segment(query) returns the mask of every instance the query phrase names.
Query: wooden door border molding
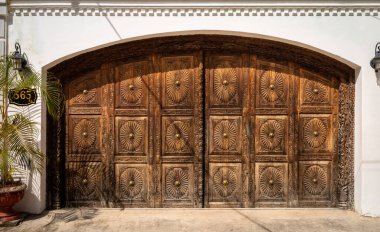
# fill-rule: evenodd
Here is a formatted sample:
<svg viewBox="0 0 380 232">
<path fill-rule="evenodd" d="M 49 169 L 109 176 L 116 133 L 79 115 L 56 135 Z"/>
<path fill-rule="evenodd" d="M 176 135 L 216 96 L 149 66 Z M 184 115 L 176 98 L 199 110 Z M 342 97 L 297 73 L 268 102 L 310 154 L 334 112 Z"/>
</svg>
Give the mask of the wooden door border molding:
<svg viewBox="0 0 380 232">
<path fill-rule="evenodd" d="M 354 208 L 354 117 L 355 87 L 354 70 L 349 66 L 323 54 L 304 48 L 280 42 L 262 39 L 227 35 L 186 35 L 184 36 L 170 36 L 159 38 L 146 39 L 119 44 L 103 48 L 76 56 L 55 65 L 46 71 L 56 74 L 64 86 L 80 74 L 88 72 L 92 70 L 110 67 L 111 63 L 135 61 L 154 53 L 167 53 L 200 51 L 215 52 L 219 51 L 252 53 L 261 59 L 272 61 L 280 64 L 289 62 L 297 64 L 310 71 L 339 78 L 340 82 L 338 92 L 339 96 L 338 109 L 338 131 L 337 146 L 338 156 L 336 173 L 337 179 L 331 181 L 337 186 L 339 208 Z M 66 202 L 65 185 L 66 174 L 65 169 L 65 149 L 67 141 L 65 141 L 65 116 L 56 122 L 46 114 L 47 137 L 46 135 L 47 157 L 47 208 L 52 209 L 64 207 Z"/>
</svg>

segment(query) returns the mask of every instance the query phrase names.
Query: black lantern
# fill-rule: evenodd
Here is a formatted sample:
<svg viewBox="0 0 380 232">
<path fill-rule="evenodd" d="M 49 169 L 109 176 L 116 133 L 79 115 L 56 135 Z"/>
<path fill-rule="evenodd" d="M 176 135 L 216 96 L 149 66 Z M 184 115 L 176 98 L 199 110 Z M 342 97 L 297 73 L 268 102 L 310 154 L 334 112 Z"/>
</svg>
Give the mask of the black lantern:
<svg viewBox="0 0 380 232">
<path fill-rule="evenodd" d="M 14 63 L 14 70 L 22 71 L 26 66 L 27 64 L 28 63 L 26 57 L 25 59 L 25 54 L 22 54 L 21 51 L 21 47 L 19 43 L 16 43 L 15 46 L 16 51 L 13 53 L 12 57 L 11 57 Z"/>
<path fill-rule="evenodd" d="M 370 64 L 373 69 L 374 69 L 376 74 L 377 80 L 378 85 L 380 86 L 380 43 L 379 41 L 376 45 L 375 50 L 375 57 L 371 60 Z"/>
</svg>

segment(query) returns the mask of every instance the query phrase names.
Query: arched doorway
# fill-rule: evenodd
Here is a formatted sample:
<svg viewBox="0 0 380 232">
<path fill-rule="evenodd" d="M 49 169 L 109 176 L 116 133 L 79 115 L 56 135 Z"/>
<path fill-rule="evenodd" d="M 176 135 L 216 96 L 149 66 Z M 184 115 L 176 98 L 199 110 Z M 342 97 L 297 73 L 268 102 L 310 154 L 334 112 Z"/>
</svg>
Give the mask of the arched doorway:
<svg viewBox="0 0 380 232">
<path fill-rule="evenodd" d="M 62 80 L 67 95 L 65 116 L 56 128 L 50 128 L 51 133 L 59 135 L 48 143 L 51 162 L 53 177 L 48 185 L 56 187 L 50 192 L 50 206 L 56 204 L 73 206 L 88 205 L 115 207 L 323 207 L 350 206 L 352 202 L 352 141 L 353 99 L 354 95 L 353 70 L 341 63 L 328 57 L 303 48 L 267 40 L 232 36 L 210 35 L 190 35 L 149 39 L 111 46 L 77 56 L 49 69 Z"/>
</svg>

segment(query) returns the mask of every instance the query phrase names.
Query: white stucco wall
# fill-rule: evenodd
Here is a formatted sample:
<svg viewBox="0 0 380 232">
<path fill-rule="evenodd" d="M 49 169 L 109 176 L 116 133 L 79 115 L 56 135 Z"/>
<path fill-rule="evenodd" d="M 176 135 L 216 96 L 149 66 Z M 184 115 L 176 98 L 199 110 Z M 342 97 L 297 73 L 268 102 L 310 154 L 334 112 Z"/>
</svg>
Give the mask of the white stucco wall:
<svg viewBox="0 0 380 232">
<path fill-rule="evenodd" d="M 380 87 L 376 85 L 375 73 L 368 63 L 374 55 L 374 46 L 380 39 L 380 17 L 372 16 L 315 16 L 278 16 L 274 15 L 256 16 L 199 16 L 195 15 L 175 16 L 140 15 L 134 16 L 96 16 L 46 15 L 32 14 L 13 15 L 9 21 L 9 37 L 8 44 L 11 51 L 15 42 L 19 42 L 31 61 L 38 69 L 62 57 L 82 50 L 123 39 L 158 33 L 198 30 L 205 34 L 213 30 L 251 33 L 276 37 L 309 45 L 350 61 L 353 67 L 357 68 L 355 127 L 355 209 L 362 214 L 367 215 L 380 216 L 380 122 L 378 118 L 380 114 Z M 34 177 L 33 181 L 35 186 L 43 186 L 43 191 L 33 188 L 24 200 L 17 207 L 28 212 L 39 213 L 45 207 L 45 180 L 43 174 L 42 177 Z"/>
</svg>

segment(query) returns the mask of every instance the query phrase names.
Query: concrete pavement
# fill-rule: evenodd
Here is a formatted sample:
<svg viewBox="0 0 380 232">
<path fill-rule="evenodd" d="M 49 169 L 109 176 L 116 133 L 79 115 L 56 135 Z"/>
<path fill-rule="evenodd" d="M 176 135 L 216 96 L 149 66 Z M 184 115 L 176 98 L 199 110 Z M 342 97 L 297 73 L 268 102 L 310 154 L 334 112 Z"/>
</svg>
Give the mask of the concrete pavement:
<svg viewBox="0 0 380 232">
<path fill-rule="evenodd" d="M 0 231 L 13 232 L 23 231 L 27 232 L 44 231 L 71 231 L 81 232 L 104 231 L 110 232 L 114 231 L 163 232 L 200 232 L 204 231 L 253 232 L 331 232 L 380 232 L 380 218 L 363 217 L 356 213 L 351 211 L 335 209 L 104 209 L 79 208 L 75 209 L 65 209 L 45 212 L 44 214 L 28 216 L 19 226 L 8 228 L 0 228 Z"/>
</svg>

